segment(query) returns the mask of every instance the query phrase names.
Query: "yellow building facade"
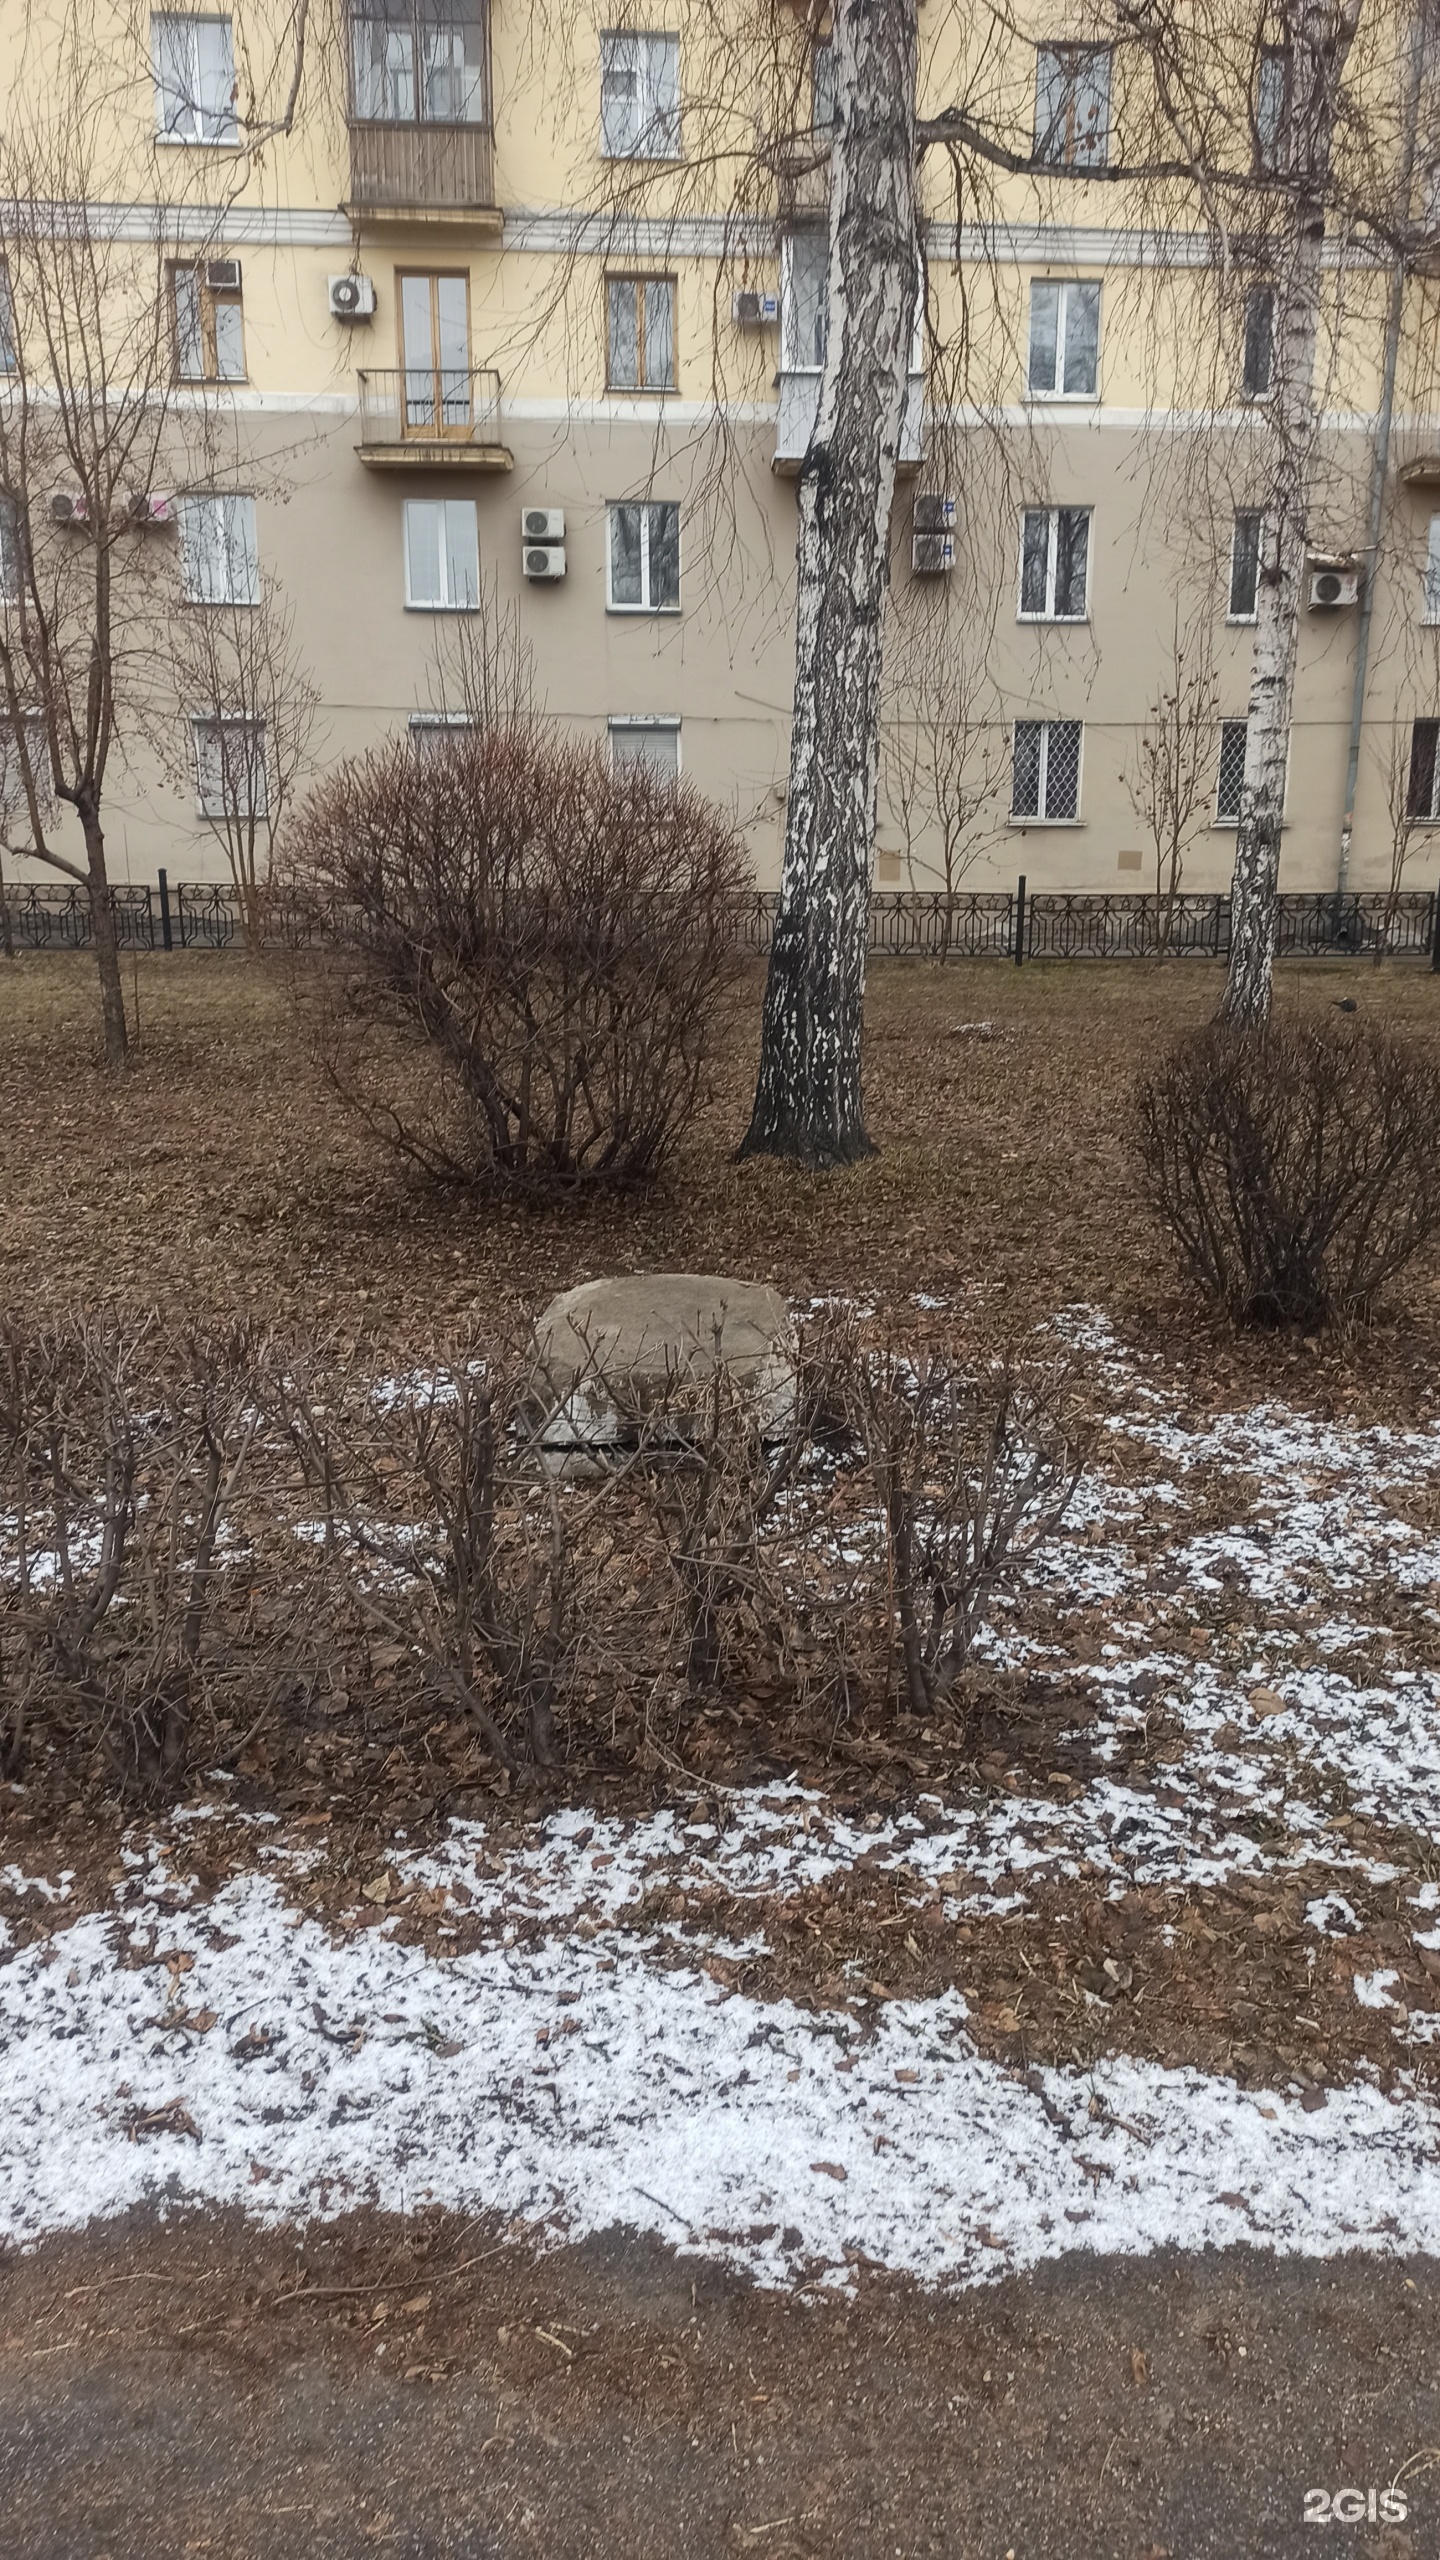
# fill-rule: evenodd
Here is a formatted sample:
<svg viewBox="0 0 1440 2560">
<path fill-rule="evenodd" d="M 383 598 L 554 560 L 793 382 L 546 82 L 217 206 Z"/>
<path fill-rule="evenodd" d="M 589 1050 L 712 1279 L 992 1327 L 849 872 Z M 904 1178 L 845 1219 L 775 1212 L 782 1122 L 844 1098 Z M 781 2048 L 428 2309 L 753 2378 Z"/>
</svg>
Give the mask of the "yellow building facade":
<svg viewBox="0 0 1440 2560">
<path fill-rule="evenodd" d="M 480 0 L 353 0 L 339 15 L 111 10 L 99 0 L 84 25 L 26 17 L 10 53 L 10 105 L 33 117 L 81 35 L 104 70 L 106 107 L 89 149 L 86 218 L 134 250 L 136 292 L 157 291 L 169 340 L 172 478 L 154 528 L 181 616 L 282 598 L 319 705 L 309 769 L 464 715 L 456 632 L 500 615 L 529 653 L 536 704 L 561 725 L 679 770 L 735 815 L 763 888 L 778 882 L 788 749 L 795 490 L 819 381 L 827 65 L 788 6 L 720 8 L 653 1 L 643 14 Z M 1198 220 L 1163 225 L 1094 175 L 1121 112 L 1104 46 L 1057 37 L 1050 18 L 1007 42 L 995 89 L 1014 131 L 1057 134 L 1054 177 L 1016 179 L 958 223 L 942 161 L 927 169 L 926 289 L 895 515 L 890 707 L 877 867 L 879 886 L 941 886 L 945 859 L 933 811 L 912 805 L 917 733 L 961 702 L 972 813 L 958 860 L 965 887 L 1153 888 L 1156 858 L 1134 796 L 1150 710 L 1173 677 L 1177 633 L 1208 663 L 1206 795 L 1186 852 L 1186 888 L 1226 886 L 1242 755 L 1269 364 L 1263 289 L 1217 276 Z M 1391 876 L 1396 758 L 1406 771 L 1407 886 L 1433 886 L 1440 698 L 1440 394 L 1427 282 L 1407 285 L 1379 554 L 1367 557 L 1367 511 L 1383 370 L 1384 264 L 1334 255 L 1327 273 L 1322 450 L 1296 696 L 1282 888 L 1330 889 L 1339 861 L 1361 596 L 1369 576 L 1374 612 L 1349 885 L 1382 888 Z M 224 846 L 207 818 L 208 707 L 177 700 L 127 727 L 105 814 L 115 880 L 223 878 Z M 951 16 L 925 0 L 925 102 L 943 105 L 956 79 Z"/>
</svg>

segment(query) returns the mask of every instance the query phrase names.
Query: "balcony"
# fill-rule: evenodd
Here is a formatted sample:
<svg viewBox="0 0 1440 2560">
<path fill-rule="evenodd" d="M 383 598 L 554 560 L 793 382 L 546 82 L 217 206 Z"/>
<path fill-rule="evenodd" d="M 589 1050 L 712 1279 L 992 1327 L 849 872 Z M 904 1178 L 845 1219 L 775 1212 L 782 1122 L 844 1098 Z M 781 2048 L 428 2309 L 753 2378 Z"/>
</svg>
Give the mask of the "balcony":
<svg viewBox="0 0 1440 2560">
<path fill-rule="evenodd" d="M 492 134 L 488 125 L 479 123 L 391 122 L 352 119 L 350 126 L 350 196 L 346 210 L 366 224 L 407 220 L 430 224 L 453 224 L 499 234 L 504 218 L 494 202 Z"/>
<path fill-rule="evenodd" d="M 368 468 L 398 469 L 510 471 L 514 457 L 501 439 L 500 376 L 494 367 L 471 370 L 410 368 L 360 371 L 360 459 Z"/>
<path fill-rule="evenodd" d="M 779 408 L 776 447 L 772 467 L 778 476 L 797 477 L 812 438 L 818 412 L 821 380 L 819 370 L 782 370 L 779 377 Z M 924 457 L 923 413 L 924 405 L 924 375 L 916 369 L 909 374 L 898 467 L 902 475 L 917 471 Z"/>
</svg>

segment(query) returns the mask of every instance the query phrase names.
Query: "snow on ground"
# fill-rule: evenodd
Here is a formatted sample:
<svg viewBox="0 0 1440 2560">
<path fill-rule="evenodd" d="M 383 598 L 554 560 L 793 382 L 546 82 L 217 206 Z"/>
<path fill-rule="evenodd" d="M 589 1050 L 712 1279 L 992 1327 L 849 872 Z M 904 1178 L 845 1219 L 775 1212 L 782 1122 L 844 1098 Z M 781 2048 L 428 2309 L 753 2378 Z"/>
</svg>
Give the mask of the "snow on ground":
<svg viewBox="0 0 1440 2560">
<path fill-rule="evenodd" d="M 764 1946 L 765 1906 L 863 1866 L 917 1899 L 941 1893 L 951 1919 L 1025 1907 L 1037 1880 L 1084 1879 L 1089 1894 L 1329 1870 L 1335 1884 L 1306 1903 L 1317 1943 L 1353 1932 L 1355 1885 L 1403 1878 L 1421 1946 L 1436 1944 L 1440 1887 L 1415 1874 L 1413 1839 L 1440 1829 L 1440 1715 L 1433 1669 L 1440 1548 L 1426 1521 L 1440 1485 L 1440 1432 L 1365 1429 L 1274 1406 L 1186 1421 L 1163 1371 L 1082 1310 L 1065 1329 L 1106 1380 L 1111 1426 L 1063 1540 L 1037 1562 L 988 1640 L 993 1659 L 1065 1678 L 1099 1712 L 1084 1732 L 1093 1775 L 1065 1801 L 1022 1788 L 865 1819 L 793 1784 L 735 1794 L 707 1784 L 705 1811 L 629 1821 L 567 1810 L 519 1840 L 456 1822 L 438 1845 L 396 1849 L 366 1926 L 337 1931 L 296 1907 L 314 1860 L 257 1818 L 254 1865 L 205 1900 L 185 1882 L 211 1806 L 182 1808 L 162 1840 L 137 1835 L 113 1910 L 67 1917 L 64 1877 L 44 1882 L 49 1940 L 0 1954 L 0 2233 L 21 2241 L 141 2202 L 229 2201 L 271 2219 L 435 2201 L 570 2237 L 620 2222 L 723 2257 L 766 2281 L 842 2280 L 856 2253 L 929 2280 L 980 2280 L 1074 2247 L 1121 2251 L 1246 2239 L 1295 2250 L 1440 2248 L 1440 2115 L 1404 2074 L 1392 2098 L 1365 2081 L 1308 2110 L 1298 2096 L 1118 2058 L 1079 2072 L 1011 2072 L 974 2049 L 963 1994 L 866 2006 L 863 1984 L 822 2013 L 734 1992 L 704 1969 L 738 1945 L 651 1918 L 659 1889 L 754 1902 L 750 1947 Z M 484 1943 L 448 1957 L 400 1942 L 375 1905 L 419 1888 L 485 1925 Z M 1432 2043 L 1440 2019 L 1404 2013 L 1382 1968 L 1353 1977 L 1356 2003 L 1397 2015 L 1396 2043 Z M 1153 1723 L 1166 1745 L 1143 1782 L 1105 1772 Z M 1390 1827 L 1385 1849 L 1346 1846 L 1350 1813 Z M 1103 1639 L 1076 1660 L 1071 1635 L 1099 1621 Z"/>
</svg>

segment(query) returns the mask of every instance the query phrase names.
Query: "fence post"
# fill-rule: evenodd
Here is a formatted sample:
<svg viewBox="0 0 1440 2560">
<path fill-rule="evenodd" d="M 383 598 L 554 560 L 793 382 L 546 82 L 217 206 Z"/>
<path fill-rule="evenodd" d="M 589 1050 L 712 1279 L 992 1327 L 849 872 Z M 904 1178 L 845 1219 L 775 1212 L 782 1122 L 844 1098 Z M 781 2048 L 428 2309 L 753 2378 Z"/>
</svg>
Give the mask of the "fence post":
<svg viewBox="0 0 1440 2560">
<path fill-rule="evenodd" d="M 173 949 L 172 923 L 169 896 L 167 870 L 161 866 L 157 873 L 161 916 L 162 947 L 167 952 Z"/>
<path fill-rule="evenodd" d="M 1026 875 L 1020 874 L 1018 878 L 1015 908 L 1014 960 L 1017 967 L 1023 965 L 1026 922 Z"/>
</svg>

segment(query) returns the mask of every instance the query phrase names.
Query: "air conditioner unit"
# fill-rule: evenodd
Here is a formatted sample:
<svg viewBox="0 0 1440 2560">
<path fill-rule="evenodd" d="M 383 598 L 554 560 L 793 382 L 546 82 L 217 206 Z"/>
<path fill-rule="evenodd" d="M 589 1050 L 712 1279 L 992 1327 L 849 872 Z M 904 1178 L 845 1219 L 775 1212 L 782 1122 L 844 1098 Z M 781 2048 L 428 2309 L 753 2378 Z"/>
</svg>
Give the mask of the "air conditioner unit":
<svg viewBox="0 0 1440 2560">
<path fill-rule="evenodd" d="M 560 580 L 566 575 L 566 555 L 563 543 L 550 543 L 542 545 L 526 545 L 522 557 L 524 576 L 531 580 Z"/>
<path fill-rule="evenodd" d="M 739 291 L 732 296 L 732 316 L 734 321 L 743 326 L 761 326 L 777 322 L 779 317 L 779 296 L 773 293 L 754 291 Z"/>
<path fill-rule="evenodd" d="M 83 492 L 56 491 L 48 498 L 48 512 L 52 522 L 61 526 L 84 525 L 89 519 L 88 503 Z"/>
<path fill-rule="evenodd" d="M 949 534 L 915 531 L 912 540 L 912 567 L 915 574 L 930 575 L 950 572 L 954 564 L 954 541 Z"/>
<path fill-rule="evenodd" d="M 563 543 L 565 536 L 565 518 L 563 510 L 537 507 L 522 508 L 522 539 L 527 545 L 533 543 L 554 544 Z"/>
<path fill-rule="evenodd" d="M 913 508 L 913 527 L 916 535 L 944 533 L 953 527 L 956 521 L 956 502 L 952 496 L 936 493 L 926 493 L 915 496 Z"/>
<path fill-rule="evenodd" d="M 219 258 L 207 261 L 205 268 L 205 285 L 212 292 L 240 291 L 242 276 L 241 262 L 237 259 Z"/>
<path fill-rule="evenodd" d="M 371 279 L 365 275 L 353 272 L 328 277 L 328 305 L 331 316 L 344 321 L 366 320 L 373 317 L 376 305 L 375 287 Z"/>
<path fill-rule="evenodd" d="M 1309 586 L 1309 603 L 1311 610 L 1335 610 L 1355 604 L 1358 598 L 1359 577 L 1357 572 L 1323 568 L 1311 574 Z"/>
<path fill-rule="evenodd" d="M 168 495 L 155 492 L 139 494 L 129 500 L 127 510 L 130 521 L 138 527 L 167 526 L 175 520 L 173 502 Z"/>
</svg>

